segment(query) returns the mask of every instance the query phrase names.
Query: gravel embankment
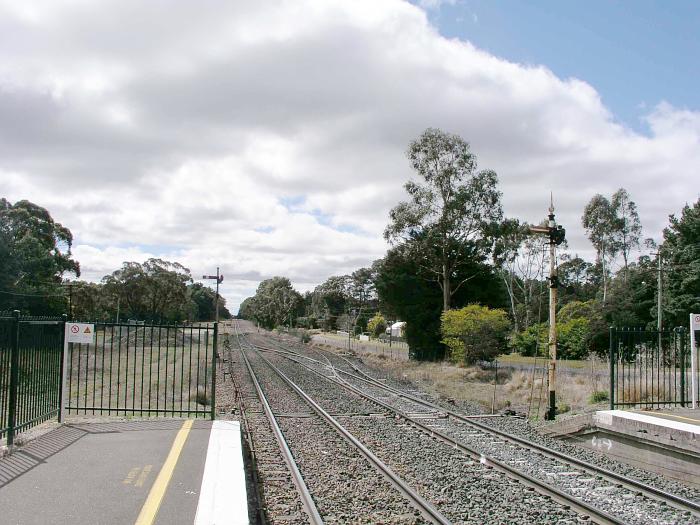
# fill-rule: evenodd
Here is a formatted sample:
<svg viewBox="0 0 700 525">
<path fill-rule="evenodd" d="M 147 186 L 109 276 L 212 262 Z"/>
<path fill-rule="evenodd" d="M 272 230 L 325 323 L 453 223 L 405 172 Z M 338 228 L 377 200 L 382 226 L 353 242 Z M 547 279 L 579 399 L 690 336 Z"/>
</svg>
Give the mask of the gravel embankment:
<svg viewBox="0 0 700 525">
<path fill-rule="evenodd" d="M 524 448 L 506 444 L 488 433 L 461 422 L 443 419 L 426 420 L 429 425 L 462 443 L 488 456 L 516 467 L 520 471 L 547 482 L 610 514 L 621 516 L 630 523 L 697 523 L 689 513 L 681 514 L 676 510 L 611 483 L 591 476 L 570 465 L 548 458 Z M 551 447 L 594 464 L 646 482 L 692 499 L 695 491 L 663 477 L 636 469 L 609 459 L 595 452 L 549 438 L 544 438 L 524 420 L 511 418 L 483 418 L 482 423 Z M 406 413 L 419 413 L 428 414 L 434 411 L 419 404 L 394 396 L 362 382 L 350 380 L 366 392 Z M 336 367 L 350 370 L 346 362 L 336 357 L 328 356 Z M 415 386 L 395 383 L 391 386 L 398 387 L 415 395 Z M 304 352 L 311 357 L 318 358 L 318 350 Z M 323 366 L 313 365 L 319 370 L 327 373 Z M 299 345 L 295 345 L 295 350 L 305 350 Z M 303 375 L 312 373 L 305 369 Z"/>
<path fill-rule="evenodd" d="M 403 420 L 386 414 L 382 417 L 342 416 L 337 419 L 396 473 L 454 523 L 508 523 L 519 524 L 542 523 L 576 523 L 579 517 L 576 513 L 471 458 L 453 447 L 422 432 Z M 365 412 L 369 402 L 343 388 L 324 380 L 308 370 L 281 357 L 268 358 L 279 367 L 327 411 L 339 412 L 353 404 L 358 414 Z"/>
<path fill-rule="evenodd" d="M 304 417 L 295 416 L 312 411 L 287 384 L 253 352 L 247 352 L 251 363 L 274 412 L 291 415 L 277 418 L 281 428 L 320 513 L 326 523 L 345 524 L 349 523 L 368 524 L 392 523 L 401 524 L 418 524 L 427 522 L 404 496 L 396 489 L 352 446 L 315 413 Z M 352 401 L 342 406 L 342 411 L 351 410 Z"/>
</svg>

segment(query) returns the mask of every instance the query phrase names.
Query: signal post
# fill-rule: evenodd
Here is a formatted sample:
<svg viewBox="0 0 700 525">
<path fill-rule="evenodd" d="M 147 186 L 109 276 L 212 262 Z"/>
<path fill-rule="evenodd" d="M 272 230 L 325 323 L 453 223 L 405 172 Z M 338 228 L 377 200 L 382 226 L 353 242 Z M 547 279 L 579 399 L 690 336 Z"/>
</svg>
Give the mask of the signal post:
<svg viewBox="0 0 700 525">
<path fill-rule="evenodd" d="M 557 347 L 556 324 L 556 306 L 558 282 L 557 270 L 555 257 L 556 253 L 556 247 L 564 242 L 565 238 L 565 229 L 561 226 L 556 225 L 554 210 L 553 200 L 550 200 L 548 223 L 547 227 L 541 226 L 530 226 L 530 232 L 534 234 L 546 234 L 549 238 L 550 273 L 549 304 L 549 330 L 548 345 L 549 353 L 548 376 L 549 406 L 544 418 L 550 420 L 554 420 L 556 415 L 556 363 Z"/>
</svg>

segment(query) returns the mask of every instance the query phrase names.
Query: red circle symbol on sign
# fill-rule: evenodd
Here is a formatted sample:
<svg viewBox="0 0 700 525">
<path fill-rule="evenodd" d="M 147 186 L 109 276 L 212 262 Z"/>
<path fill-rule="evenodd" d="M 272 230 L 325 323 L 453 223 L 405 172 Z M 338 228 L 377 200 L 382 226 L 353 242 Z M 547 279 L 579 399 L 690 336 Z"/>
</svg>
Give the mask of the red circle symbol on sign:
<svg viewBox="0 0 700 525">
<path fill-rule="evenodd" d="M 72 325 L 74 326 L 71 326 L 71 332 L 74 333 L 78 333 L 79 329 L 80 328 L 76 325 Z"/>
<path fill-rule="evenodd" d="M 700 315 L 696 315 L 695 317 L 695 321 L 696 323 L 700 323 Z"/>
</svg>

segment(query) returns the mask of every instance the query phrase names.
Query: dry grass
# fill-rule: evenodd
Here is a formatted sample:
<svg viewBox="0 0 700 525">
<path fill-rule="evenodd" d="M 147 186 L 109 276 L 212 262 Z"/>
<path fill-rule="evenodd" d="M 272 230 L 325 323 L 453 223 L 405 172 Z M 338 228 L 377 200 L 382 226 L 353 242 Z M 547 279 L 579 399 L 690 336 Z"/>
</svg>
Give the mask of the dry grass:
<svg viewBox="0 0 700 525">
<path fill-rule="evenodd" d="M 499 367 L 497 384 L 495 384 L 495 369 L 489 368 L 456 366 L 447 362 L 430 363 L 426 362 L 388 360 L 380 356 L 364 355 L 362 360 L 377 368 L 393 379 L 409 381 L 432 393 L 448 399 L 478 403 L 488 412 L 510 408 L 534 418 L 542 418 L 546 409 L 547 399 L 547 384 L 546 371 L 541 360 L 533 375 L 533 370 L 515 370 L 508 368 Z M 601 374 L 601 367 L 594 365 L 574 371 L 560 371 L 558 378 L 558 406 L 566 410 L 583 411 L 591 406 L 589 401 L 594 391 L 604 389 L 608 379 Z"/>
<path fill-rule="evenodd" d="M 82 345 L 80 349 L 73 348 L 69 364 L 68 387 L 68 404 L 73 407 L 90 407 L 89 412 L 93 413 L 92 407 L 131 409 L 203 410 L 203 406 L 210 403 L 211 359 L 212 351 L 211 346 L 199 345 L 153 347 L 141 344 L 132 347 L 134 341 L 122 341 L 122 345 L 116 344 L 103 346 Z M 150 412 L 143 415 L 158 415 Z M 204 387 L 207 383 L 205 396 Z"/>
</svg>

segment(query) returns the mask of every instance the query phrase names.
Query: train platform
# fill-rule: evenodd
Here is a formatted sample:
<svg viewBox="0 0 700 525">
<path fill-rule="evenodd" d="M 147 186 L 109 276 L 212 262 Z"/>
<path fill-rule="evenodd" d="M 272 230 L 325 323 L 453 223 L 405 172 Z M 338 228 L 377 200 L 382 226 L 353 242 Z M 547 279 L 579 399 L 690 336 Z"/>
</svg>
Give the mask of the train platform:
<svg viewBox="0 0 700 525">
<path fill-rule="evenodd" d="M 249 523 L 246 487 L 239 422 L 219 421 L 160 419 L 156 420 L 69 423 L 47 433 L 0 460 L 0 505 L 3 523 L 16 525 L 53 524 L 91 525 L 100 524 L 224 524 L 241 525 Z"/>
<path fill-rule="evenodd" d="M 564 420 L 551 425 L 542 430 L 544 434 L 577 443 L 582 446 L 596 450 L 616 460 L 647 470 L 658 473 L 700 489 L 700 478 L 697 474 L 700 470 L 700 410 L 675 408 L 652 410 L 604 410 Z"/>
<path fill-rule="evenodd" d="M 700 454 L 700 410 L 679 408 L 675 409 L 641 410 L 612 410 L 598 411 L 594 417 L 596 427 L 640 438 L 673 448 Z"/>
</svg>

